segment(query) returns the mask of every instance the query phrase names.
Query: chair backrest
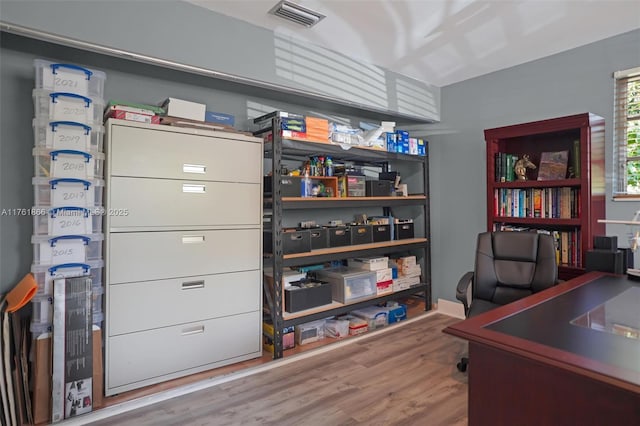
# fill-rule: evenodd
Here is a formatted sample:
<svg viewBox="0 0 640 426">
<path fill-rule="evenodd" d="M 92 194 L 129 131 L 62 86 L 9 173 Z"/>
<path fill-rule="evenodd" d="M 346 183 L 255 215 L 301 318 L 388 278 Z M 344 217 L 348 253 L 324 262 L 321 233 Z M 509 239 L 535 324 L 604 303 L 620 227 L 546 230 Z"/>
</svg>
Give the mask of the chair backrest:
<svg viewBox="0 0 640 426">
<path fill-rule="evenodd" d="M 545 289 L 557 284 L 557 269 L 556 254 L 553 237 L 549 235 L 532 232 L 485 232 L 478 235 L 473 290 L 473 299 L 482 299 L 495 304 L 503 305 Z"/>
</svg>

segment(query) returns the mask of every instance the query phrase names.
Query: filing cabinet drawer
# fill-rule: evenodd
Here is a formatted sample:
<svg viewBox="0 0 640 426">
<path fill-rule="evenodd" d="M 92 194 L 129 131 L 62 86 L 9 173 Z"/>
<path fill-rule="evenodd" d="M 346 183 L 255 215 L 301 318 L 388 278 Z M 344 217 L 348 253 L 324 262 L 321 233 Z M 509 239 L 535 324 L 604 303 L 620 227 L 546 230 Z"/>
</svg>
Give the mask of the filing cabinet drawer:
<svg viewBox="0 0 640 426">
<path fill-rule="evenodd" d="M 109 312 L 110 326 L 108 331 L 110 336 L 208 319 L 260 310 L 261 286 L 260 270 L 251 271 L 163 280 L 139 282 L 109 286 Z M 148 309 L 141 315 L 140 308 L 141 301 Z"/>
<path fill-rule="evenodd" d="M 260 268 L 261 250 L 261 230 L 257 229 L 138 232 L 124 233 L 111 233 L 108 248 L 109 284 L 175 278 L 241 271 L 255 270 Z"/>
<path fill-rule="evenodd" d="M 112 138 L 110 149 L 111 175 L 120 176 L 219 181 L 253 183 L 260 183 L 262 179 L 260 167 L 243 167 L 247 164 L 261 164 L 263 153 L 262 143 L 259 139 L 246 137 L 241 135 L 233 135 L 234 139 L 226 139 L 222 137 L 188 134 L 172 131 L 165 128 L 139 128 L 120 125 L 111 126 Z M 243 137 L 253 141 L 243 141 Z"/>
<path fill-rule="evenodd" d="M 218 182 L 189 181 L 160 179 L 113 177 L 108 188 L 110 195 L 110 210 L 125 213 L 110 216 L 110 228 L 143 227 L 168 227 L 233 225 L 258 225 L 261 220 L 261 200 L 260 185 Z"/>
<path fill-rule="evenodd" d="M 163 376 L 179 372 L 186 374 L 189 369 L 203 370 L 208 365 L 253 353 L 260 353 L 260 312 L 256 311 L 227 317 L 160 328 L 142 332 L 126 334 L 109 338 L 107 354 L 106 386 L 108 395 L 130 388 L 140 387 L 142 383 L 149 384 L 166 380 Z"/>
</svg>

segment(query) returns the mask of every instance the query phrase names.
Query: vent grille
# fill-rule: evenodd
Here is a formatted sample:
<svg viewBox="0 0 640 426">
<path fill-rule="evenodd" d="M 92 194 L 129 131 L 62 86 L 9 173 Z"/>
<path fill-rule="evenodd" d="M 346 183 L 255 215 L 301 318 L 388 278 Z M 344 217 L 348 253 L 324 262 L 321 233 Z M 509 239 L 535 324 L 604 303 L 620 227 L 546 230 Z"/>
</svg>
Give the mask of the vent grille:
<svg viewBox="0 0 640 426">
<path fill-rule="evenodd" d="M 274 6 L 269 12 L 269 13 L 300 25 L 307 27 L 312 27 L 325 17 L 324 15 L 289 1 L 283 0 Z"/>
</svg>

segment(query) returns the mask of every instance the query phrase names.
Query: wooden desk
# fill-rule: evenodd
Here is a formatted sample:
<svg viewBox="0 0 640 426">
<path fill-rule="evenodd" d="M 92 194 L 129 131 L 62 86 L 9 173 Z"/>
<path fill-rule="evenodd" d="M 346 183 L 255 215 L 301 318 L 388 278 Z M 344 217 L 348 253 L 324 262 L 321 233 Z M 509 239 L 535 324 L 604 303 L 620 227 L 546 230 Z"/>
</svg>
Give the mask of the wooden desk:
<svg viewBox="0 0 640 426">
<path fill-rule="evenodd" d="M 580 325 L 587 316 L 597 316 L 598 307 L 613 299 L 629 304 L 630 296 L 640 294 L 640 282 L 629 280 L 625 277 L 598 272 L 591 272 L 534 295 L 447 327 L 444 332 L 469 340 L 469 425 L 640 425 L 640 340 Z M 640 305 L 630 313 L 634 324 L 640 317 Z"/>
</svg>

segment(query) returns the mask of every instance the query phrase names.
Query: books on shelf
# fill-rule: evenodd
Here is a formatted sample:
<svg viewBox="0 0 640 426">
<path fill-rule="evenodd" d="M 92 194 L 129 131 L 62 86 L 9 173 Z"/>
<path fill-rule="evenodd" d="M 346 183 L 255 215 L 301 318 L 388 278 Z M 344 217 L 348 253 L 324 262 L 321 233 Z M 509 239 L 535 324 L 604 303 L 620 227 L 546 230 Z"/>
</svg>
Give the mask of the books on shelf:
<svg viewBox="0 0 640 426">
<path fill-rule="evenodd" d="M 553 187 L 549 188 L 494 188 L 494 215 L 500 217 L 539 218 L 546 219 L 573 219 L 580 218 L 580 209 L 581 193 L 579 188 L 567 187 Z"/>
<path fill-rule="evenodd" d="M 537 181 L 541 181 L 566 179 L 567 173 L 567 168 L 569 153 L 568 149 L 563 151 L 547 152 L 542 152 L 541 154 Z"/>
</svg>

